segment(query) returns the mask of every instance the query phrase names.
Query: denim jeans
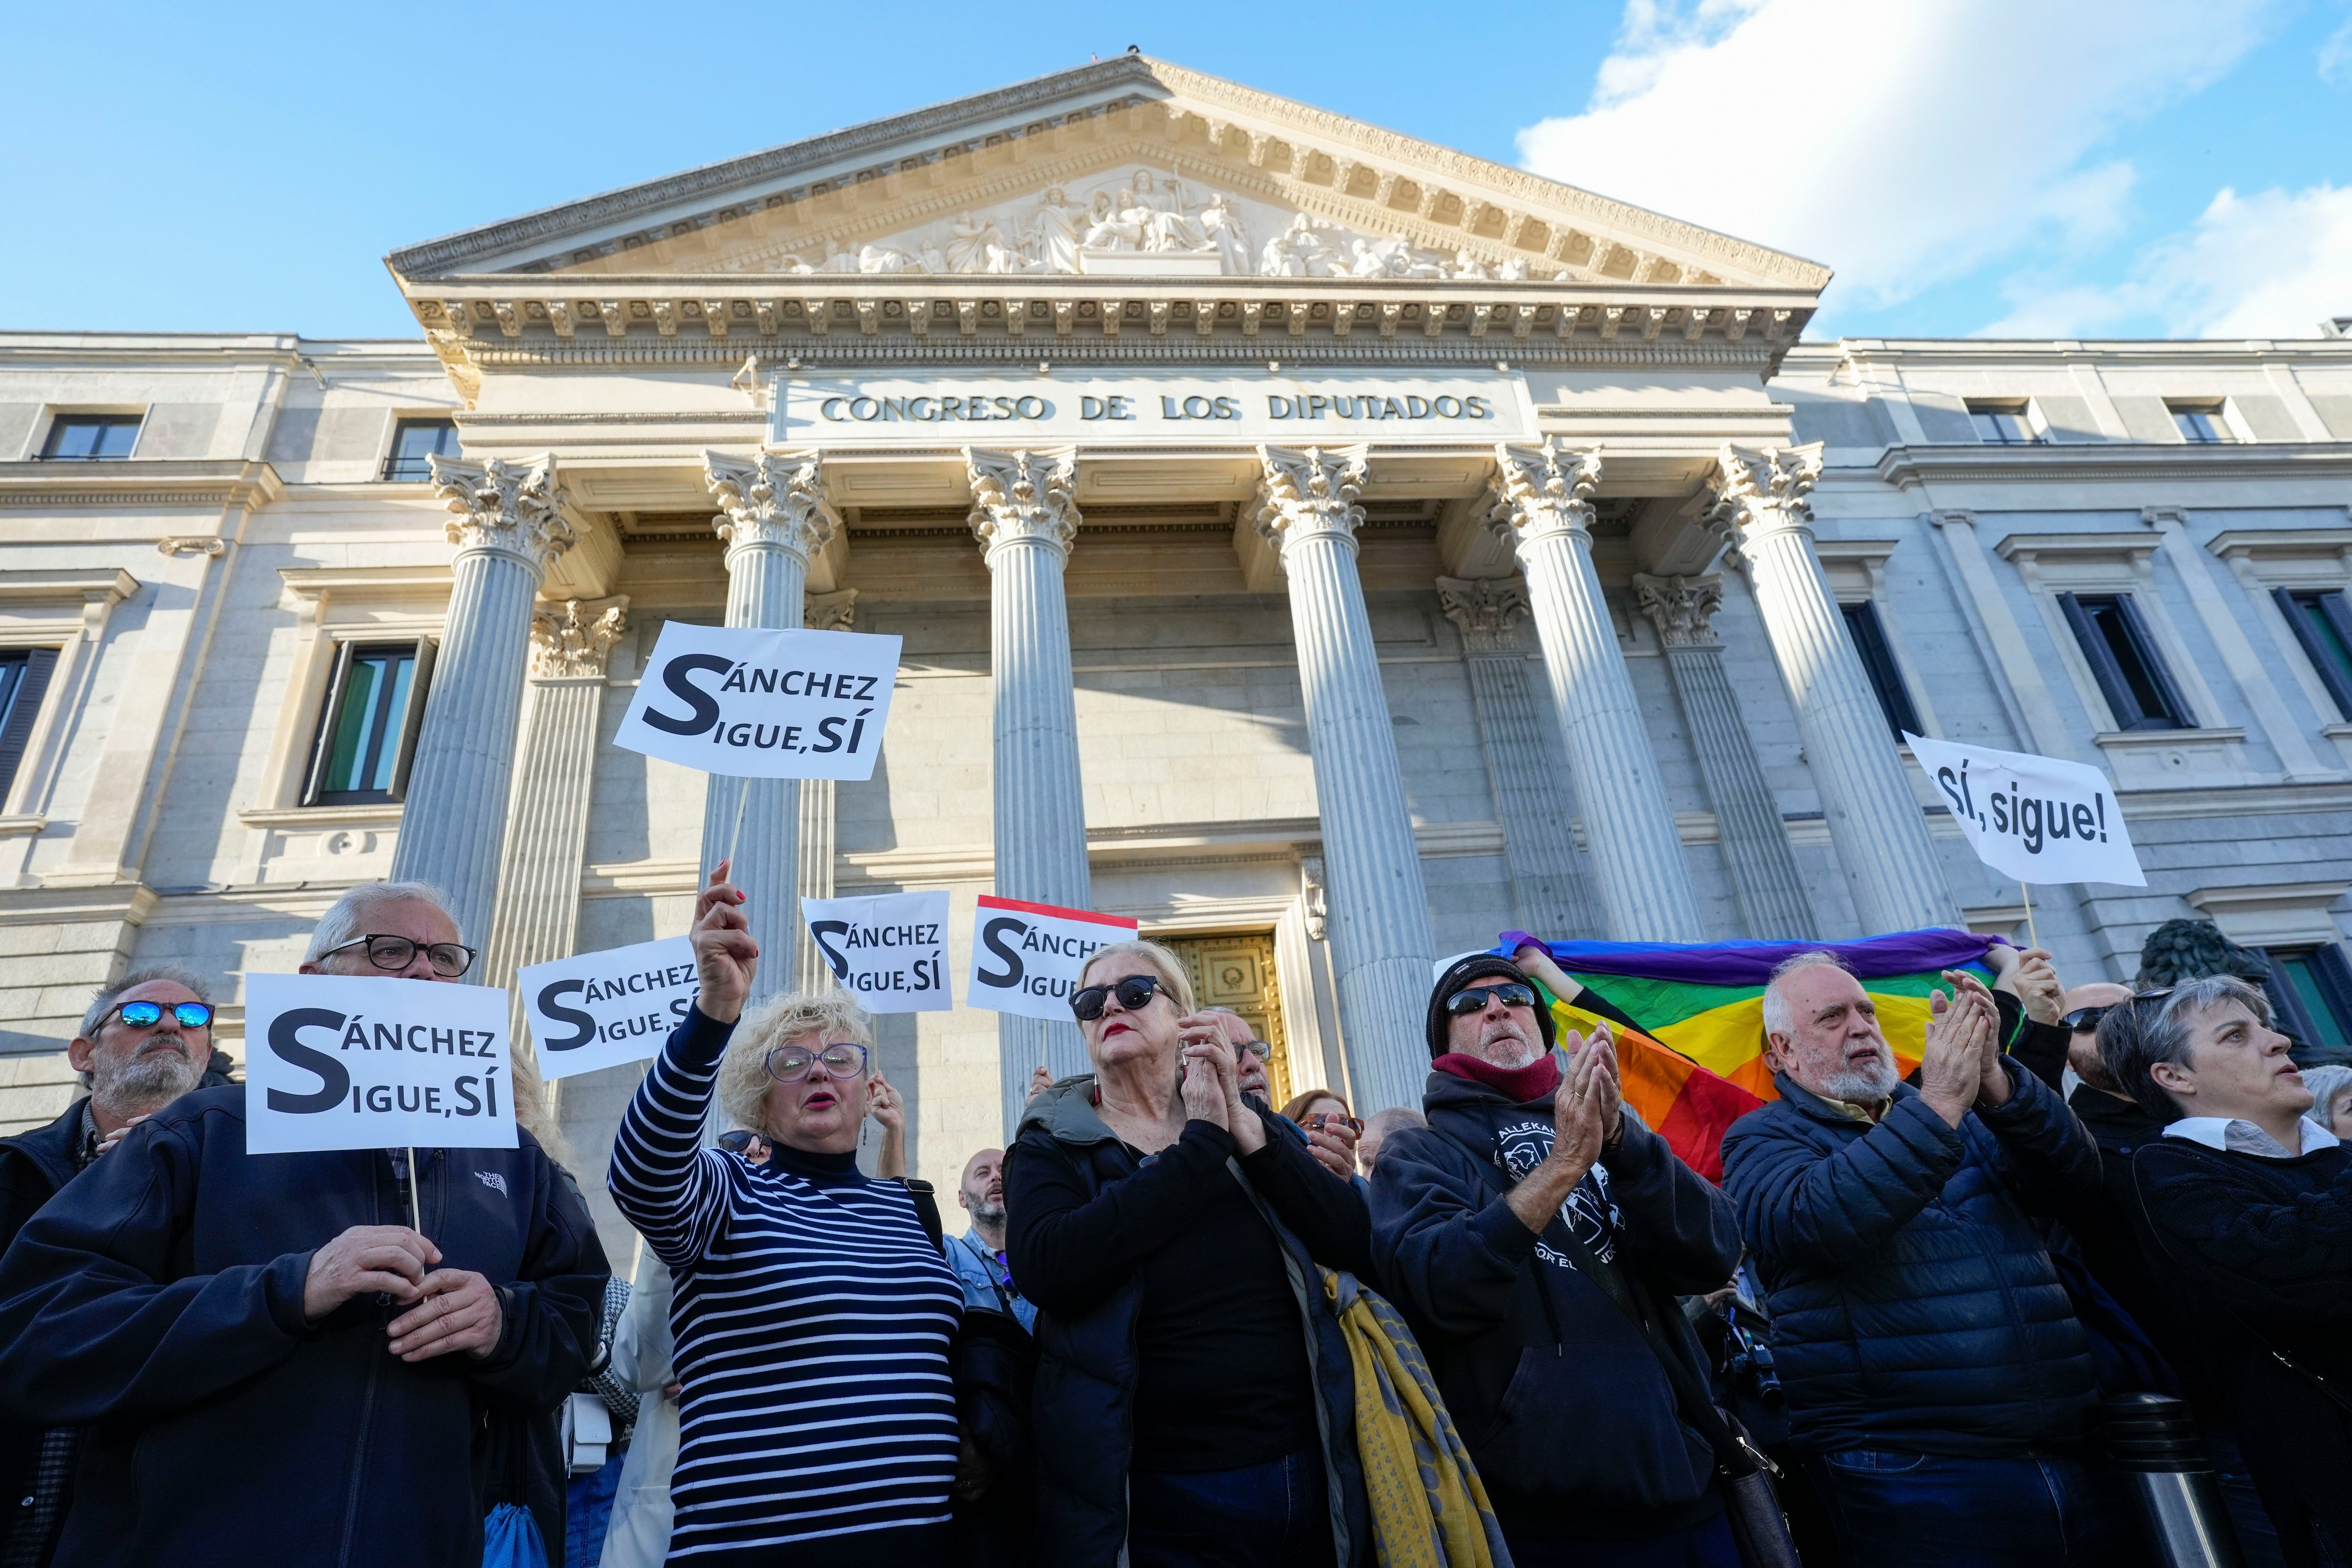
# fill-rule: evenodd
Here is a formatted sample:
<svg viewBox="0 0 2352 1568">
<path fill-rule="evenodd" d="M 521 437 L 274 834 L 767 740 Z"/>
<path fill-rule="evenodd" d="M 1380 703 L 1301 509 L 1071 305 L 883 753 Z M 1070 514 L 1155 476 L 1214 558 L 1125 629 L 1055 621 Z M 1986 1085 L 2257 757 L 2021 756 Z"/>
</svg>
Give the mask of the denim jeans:
<svg viewBox="0 0 2352 1568">
<path fill-rule="evenodd" d="M 1848 1449 L 1813 1457 L 1807 1462 L 1827 1507 L 1849 1568 L 2118 1568 L 2139 1560 L 2140 1538 L 2129 1495 L 2116 1478 L 2070 1458 L 1964 1458 L 1883 1450 Z"/>
<path fill-rule="evenodd" d="M 567 1477 L 567 1518 L 565 1523 L 566 1568 L 594 1568 L 600 1561 L 625 1455 L 616 1452 L 597 1471 Z"/>
<path fill-rule="evenodd" d="M 1134 1471 L 1129 1476 L 1129 1568 L 1332 1568 L 1334 1549 L 1322 1454 L 1312 1447 L 1264 1464 L 1223 1471 L 1191 1473 Z"/>
</svg>

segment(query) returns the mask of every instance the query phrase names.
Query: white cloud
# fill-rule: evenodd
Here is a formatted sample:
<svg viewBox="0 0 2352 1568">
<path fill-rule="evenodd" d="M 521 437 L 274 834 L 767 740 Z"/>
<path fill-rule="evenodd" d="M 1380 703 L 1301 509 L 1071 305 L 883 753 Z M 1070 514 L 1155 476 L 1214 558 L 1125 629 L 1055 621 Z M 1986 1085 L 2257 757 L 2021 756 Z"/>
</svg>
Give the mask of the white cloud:
<svg viewBox="0 0 2352 1568">
<path fill-rule="evenodd" d="M 2110 237 L 2123 226 L 2134 176 L 2128 163 L 2090 159 L 2109 132 L 2215 79 L 2257 40 L 2269 0 L 1628 0 L 1621 36 L 1583 114 L 1547 120 L 1519 133 L 1521 158 L 1530 170 L 1832 265 L 1841 291 L 1862 303 L 1889 304 L 2049 237 L 2079 247 Z"/>
<path fill-rule="evenodd" d="M 2352 19 L 2347 19 L 2325 40 L 2316 54 L 2316 71 L 2323 82 L 2338 89 L 2352 89 Z"/>
<path fill-rule="evenodd" d="M 2313 336 L 2321 319 L 2352 312 L 2352 188 L 2324 184 L 2296 192 L 2275 188 L 2243 196 L 2223 188 L 2192 225 L 2152 247 L 2124 283 L 2108 289 L 2069 288 L 2040 292 L 2032 280 L 2014 281 L 2007 292 L 2018 304 L 2008 318 L 1987 329 L 1985 335 L 2000 337 L 2074 336 L 2121 330 L 2219 338 Z"/>
</svg>

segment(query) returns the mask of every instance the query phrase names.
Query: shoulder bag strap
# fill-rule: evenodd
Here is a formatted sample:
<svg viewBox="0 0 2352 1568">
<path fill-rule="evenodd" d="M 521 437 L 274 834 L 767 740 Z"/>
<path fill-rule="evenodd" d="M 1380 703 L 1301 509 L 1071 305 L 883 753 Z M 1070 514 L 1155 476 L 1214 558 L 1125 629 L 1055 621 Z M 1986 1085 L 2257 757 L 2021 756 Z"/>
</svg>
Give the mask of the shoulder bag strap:
<svg viewBox="0 0 2352 1568">
<path fill-rule="evenodd" d="M 931 1183 L 919 1178 L 898 1178 L 898 1182 L 908 1193 L 923 1232 L 933 1247 L 944 1256 L 945 1251 L 943 1226 Z"/>
</svg>

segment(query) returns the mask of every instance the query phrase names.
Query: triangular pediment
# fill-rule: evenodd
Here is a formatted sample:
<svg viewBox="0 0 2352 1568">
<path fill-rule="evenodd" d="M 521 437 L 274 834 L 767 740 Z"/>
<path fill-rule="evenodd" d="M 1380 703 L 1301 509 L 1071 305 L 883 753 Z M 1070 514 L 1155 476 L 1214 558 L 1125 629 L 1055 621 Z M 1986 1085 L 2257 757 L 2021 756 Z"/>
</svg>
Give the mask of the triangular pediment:
<svg viewBox="0 0 2352 1568">
<path fill-rule="evenodd" d="M 1819 290 L 1829 276 L 1821 266 L 1559 184 L 1140 56 L 1129 56 L 409 247 L 388 258 L 403 282 L 499 274 L 647 278 L 764 275 L 1104 276 L 1171 282 L 1199 277 L 1521 279 Z"/>
</svg>

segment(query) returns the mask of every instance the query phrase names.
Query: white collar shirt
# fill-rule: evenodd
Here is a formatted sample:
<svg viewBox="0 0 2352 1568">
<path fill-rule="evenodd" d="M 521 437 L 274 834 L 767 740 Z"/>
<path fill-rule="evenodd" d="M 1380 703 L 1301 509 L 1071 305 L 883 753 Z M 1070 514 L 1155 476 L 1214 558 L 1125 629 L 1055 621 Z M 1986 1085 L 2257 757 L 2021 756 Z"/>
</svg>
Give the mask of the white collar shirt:
<svg viewBox="0 0 2352 1568">
<path fill-rule="evenodd" d="M 2292 1152 L 2250 1121 L 2215 1117 L 2188 1117 L 2170 1123 L 2163 1131 L 2163 1136 L 2189 1140 L 2217 1150 L 2246 1153 L 2272 1159 L 2287 1159 L 2336 1146 L 2342 1142 L 2336 1134 L 2305 1116 L 2298 1121 L 2302 1148 Z"/>
</svg>

